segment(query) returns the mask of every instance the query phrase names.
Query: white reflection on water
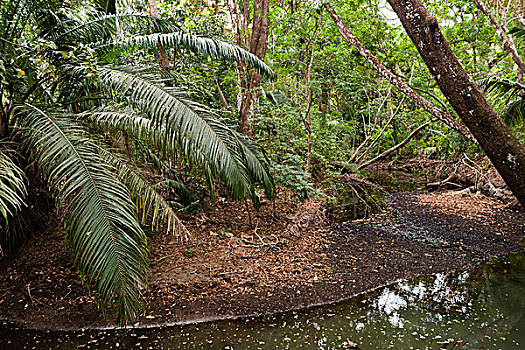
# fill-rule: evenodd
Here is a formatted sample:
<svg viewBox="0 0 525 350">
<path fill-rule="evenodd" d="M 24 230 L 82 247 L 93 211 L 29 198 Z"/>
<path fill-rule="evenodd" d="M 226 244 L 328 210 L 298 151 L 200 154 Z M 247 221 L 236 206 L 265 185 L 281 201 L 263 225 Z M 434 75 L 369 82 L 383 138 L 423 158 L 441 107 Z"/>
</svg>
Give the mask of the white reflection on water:
<svg viewBox="0 0 525 350">
<path fill-rule="evenodd" d="M 374 307 L 388 315 L 390 315 L 401 308 L 406 308 L 407 304 L 406 300 L 395 292 L 390 290 L 389 288 L 385 288 L 382 293 L 374 303 Z"/>
</svg>

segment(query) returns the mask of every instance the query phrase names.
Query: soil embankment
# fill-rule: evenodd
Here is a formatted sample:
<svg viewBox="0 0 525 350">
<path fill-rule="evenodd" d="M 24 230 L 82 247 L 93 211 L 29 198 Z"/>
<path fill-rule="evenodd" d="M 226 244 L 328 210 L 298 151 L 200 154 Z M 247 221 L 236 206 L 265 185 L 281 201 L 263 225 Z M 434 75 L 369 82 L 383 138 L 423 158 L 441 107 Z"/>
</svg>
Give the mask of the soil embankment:
<svg viewBox="0 0 525 350">
<path fill-rule="evenodd" d="M 192 243 L 180 244 L 173 236 L 159 235 L 151 236 L 149 286 L 145 296 L 146 313 L 138 322 L 139 326 L 189 322 L 277 312 L 333 302 L 398 280 L 415 276 L 468 268 L 478 260 L 522 250 L 520 243 L 525 235 L 525 214 L 505 207 L 502 202 L 486 196 L 448 191 L 440 193 L 402 193 L 390 195 L 389 203 L 393 210 L 368 220 L 338 224 L 334 224 L 325 218 L 321 204 L 314 201 L 292 207 L 289 199 L 283 198 L 276 203 L 275 217 L 271 203 L 264 204 L 261 210 L 248 216 L 245 210 L 235 203 L 221 201 L 207 211 L 185 221 L 195 237 Z M 64 249 L 61 235 L 48 233 L 59 229 L 56 225 L 47 232 L 30 240 L 16 256 L 0 261 L 0 317 L 31 328 L 48 329 L 70 329 L 111 326 L 101 316 L 92 297 L 81 283 L 68 254 Z"/>
</svg>

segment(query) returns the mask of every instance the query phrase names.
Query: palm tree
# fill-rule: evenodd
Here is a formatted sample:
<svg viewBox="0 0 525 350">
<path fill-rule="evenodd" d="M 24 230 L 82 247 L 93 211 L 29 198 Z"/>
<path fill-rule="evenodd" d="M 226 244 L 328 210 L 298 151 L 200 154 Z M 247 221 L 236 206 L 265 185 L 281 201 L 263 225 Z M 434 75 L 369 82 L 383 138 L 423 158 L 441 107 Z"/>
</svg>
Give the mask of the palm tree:
<svg viewBox="0 0 525 350">
<path fill-rule="evenodd" d="M 508 79 L 496 77 L 491 77 L 478 81 L 478 85 L 484 88 L 484 92 L 490 99 L 491 103 L 501 116 L 507 125 L 512 126 L 522 125 L 525 117 L 525 85 L 516 81 Z"/>
<path fill-rule="evenodd" d="M 525 84 L 509 79 L 492 76 L 478 81 L 477 84 L 484 89 L 484 93 L 488 95 L 492 104 L 502 117 L 506 124 L 510 126 L 516 126 L 523 125 L 525 118 Z M 522 41 L 525 37 L 525 28 L 520 23 L 508 32 L 518 41 Z"/>
<path fill-rule="evenodd" d="M 185 33 L 172 21 L 135 12 L 107 13 L 91 5 L 80 9 L 68 6 L 71 2 L 55 0 L 0 0 L 0 182 L 0 221 L 4 246 L 13 239 L 10 228 L 24 204 L 28 183 L 18 156 L 20 151 L 37 164 L 66 226 L 65 239 L 81 277 L 93 292 L 104 316 L 126 323 L 141 312 L 141 292 L 145 287 L 148 253 L 145 224 L 156 230 L 163 228 L 182 237 L 189 235 L 177 217 L 176 212 L 135 164 L 134 156 L 151 161 L 151 166 L 158 166 L 172 183 L 184 187 L 166 162 L 181 158 L 203 172 L 212 192 L 214 177 L 224 182 L 227 192 L 236 200 L 250 199 L 257 205 L 257 188 L 262 187 L 268 197 L 273 196 L 274 186 L 262 151 L 248 139 L 224 125 L 210 109 L 189 99 L 186 91 L 180 91 L 174 86 L 169 71 L 157 69 L 140 57 L 161 46 L 181 52 L 192 52 L 230 61 L 243 61 L 271 79 L 274 73 L 255 56 L 228 42 Z M 109 136 L 123 134 L 127 142 L 117 142 Z M 129 64 L 133 59 L 144 63 Z M 126 149 L 131 143 L 133 150 Z"/>
</svg>

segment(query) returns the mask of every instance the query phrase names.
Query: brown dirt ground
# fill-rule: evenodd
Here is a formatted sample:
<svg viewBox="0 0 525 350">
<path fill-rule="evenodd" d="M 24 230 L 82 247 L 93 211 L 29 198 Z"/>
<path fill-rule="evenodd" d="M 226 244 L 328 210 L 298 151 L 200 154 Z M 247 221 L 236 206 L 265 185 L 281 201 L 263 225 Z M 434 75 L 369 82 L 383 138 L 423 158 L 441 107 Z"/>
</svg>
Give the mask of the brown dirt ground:
<svg viewBox="0 0 525 350">
<path fill-rule="evenodd" d="M 172 236 L 157 234 L 150 237 L 150 259 L 149 286 L 144 295 L 146 311 L 138 321 L 139 326 L 180 323 L 270 313 L 334 302 L 398 280 L 415 276 L 468 268 L 473 265 L 472 255 L 493 256 L 521 250 L 520 243 L 525 234 L 525 214 L 505 207 L 503 202 L 481 195 L 452 192 L 437 193 L 402 193 L 391 195 L 389 201 L 395 211 L 371 219 L 342 224 L 332 224 L 326 217 L 320 201 L 310 201 L 296 206 L 284 192 L 275 203 L 275 213 L 271 202 L 264 203 L 260 211 L 251 213 L 250 221 L 245 207 L 222 199 L 203 213 L 185 218 L 185 223 L 194 236 L 193 242 L 182 244 Z M 64 251 L 60 225 L 55 219 L 46 232 L 33 238 L 14 256 L 0 262 L 0 319 L 10 320 L 26 327 L 42 329 L 69 329 L 105 327 L 112 325 L 103 319 L 94 301 L 76 273 L 68 253 Z M 454 249 L 444 250 L 416 237 L 406 235 L 410 231 L 425 232 L 423 236 L 449 243 Z"/>
</svg>

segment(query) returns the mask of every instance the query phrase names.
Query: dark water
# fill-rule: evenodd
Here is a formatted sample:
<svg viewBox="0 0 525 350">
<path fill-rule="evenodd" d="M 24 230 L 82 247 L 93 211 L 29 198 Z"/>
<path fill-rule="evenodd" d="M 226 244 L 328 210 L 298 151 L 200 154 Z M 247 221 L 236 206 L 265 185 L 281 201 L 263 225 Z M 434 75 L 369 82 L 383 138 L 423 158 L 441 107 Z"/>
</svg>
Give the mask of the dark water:
<svg viewBox="0 0 525 350">
<path fill-rule="evenodd" d="M 355 343 L 365 349 L 525 349 L 525 254 L 510 255 L 506 262 L 486 266 L 475 271 L 446 275 L 438 275 L 401 282 L 336 305 L 260 318 L 145 330 L 126 330 L 99 332 L 39 332 L 16 329 L 7 325 L 0 326 L 0 349 L 75 349 L 80 348 L 103 349 L 344 349 Z"/>
<path fill-rule="evenodd" d="M 420 190 L 424 188 L 426 181 L 420 175 L 403 172 L 388 171 L 390 172 L 364 172 L 367 178 L 370 182 L 365 183 L 351 180 L 343 181 L 337 185 L 337 197 L 336 204 L 332 209 L 332 216 L 331 218 L 334 222 L 341 223 L 358 219 L 368 218 L 374 214 L 382 211 L 386 207 L 385 202 L 385 195 L 389 192 L 400 192 Z"/>
</svg>

